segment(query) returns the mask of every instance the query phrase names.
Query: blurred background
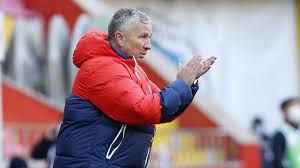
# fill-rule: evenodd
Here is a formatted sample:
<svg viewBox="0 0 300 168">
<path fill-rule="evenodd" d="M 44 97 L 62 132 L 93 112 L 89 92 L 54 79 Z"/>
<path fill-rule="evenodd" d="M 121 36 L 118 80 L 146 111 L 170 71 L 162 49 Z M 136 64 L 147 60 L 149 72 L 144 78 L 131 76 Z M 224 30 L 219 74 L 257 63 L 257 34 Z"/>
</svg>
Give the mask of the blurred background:
<svg viewBox="0 0 300 168">
<path fill-rule="evenodd" d="M 151 16 L 153 23 L 152 49 L 141 65 L 145 70 L 152 81 L 162 88 L 175 79 L 178 65 L 192 57 L 193 53 L 199 53 L 204 57 L 217 56 L 218 60 L 210 71 L 199 81 L 200 89 L 193 103 L 183 115 L 174 122 L 158 126 L 148 168 L 263 168 L 264 144 L 252 128 L 258 118 L 263 124 L 263 132 L 271 137 L 274 132 L 283 122 L 279 104 L 288 97 L 299 95 L 299 24 L 300 2 L 295 0 L 190 0 L 24 0 L 0 0 L 0 84 L 0 160 L 0 167 L 7 167 L 12 160 L 24 160 L 30 168 L 47 168 L 51 163 L 55 149 L 55 139 L 62 116 L 65 97 L 69 95 L 77 70 L 72 63 L 72 53 L 77 42 L 84 33 L 92 28 L 107 32 L 107 25 L 115 11 L 123 7 L 137 8 Z"/>
</svg>

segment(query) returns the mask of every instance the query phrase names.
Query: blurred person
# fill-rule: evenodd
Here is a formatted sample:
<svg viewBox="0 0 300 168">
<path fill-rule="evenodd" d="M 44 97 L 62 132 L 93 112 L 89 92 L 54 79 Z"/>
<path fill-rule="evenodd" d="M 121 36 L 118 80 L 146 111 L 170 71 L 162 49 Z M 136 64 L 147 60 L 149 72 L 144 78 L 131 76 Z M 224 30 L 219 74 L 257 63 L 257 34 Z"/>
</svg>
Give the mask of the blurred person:
<svg viewBox="0 0 300 168">
<path fill-rule="evenodd" d="M 300 99 L 296 97 L 295 97 L 284 100 L 281 105 L 281 110 L 283 115 L 284 121 L 283 125 L 276 132 L 273 138 L 272 147 L 274 155 L 273 163 L 273 167 L 276 168 L 299 168 L 300 166 L 300 134 L 299 130 L 300 118 Z"/>
<path fill-rule="evenodd" d="M 273 168 L 272 165 L 273 155 L 271 147 L 271 138 L 266 132 L 264 126 L 263 120 L 259 117 L 255 117 L 252 122 L 252 130 L 254 133 L 259 139 L 261 143 L 261 154 L 262 168 Z"/>
<path fill-rule="evenodd" d="M 145 56 L 151 48 L 152 25 L 150 17 L 143 12 L 133 9 L 120 9 L 113 16 L 108 27 L 108 34 L 103 33 L 92 30 L 86 33 L 79 41 L 73 55 L 73 62 L 79 69 L 72 88 L 72 95 L 66 99 L 63 122 L 58 135 L 55 161 L 54 168 L 73 168 L 86 167 L 91 168 L 108 167 L 112 168 L 129 167 L 135 168 L 147 167 L 148 160 L 155 131 L 155 124 L 170 122 L 182 114 L 192 101 L 198 89 L 198 84 L 197 79 L 207 72 L 215 61 L 217 57 L 211 57 L 207 59 L 203 59 L 199 56 L 195 56 L 185 64 L 179 68 L 177 75 L 177 79 L 172 83 L 161 90 L 149 79 L 143 69 L 138 64 Z"/>
<path fill-rule="evenodd" d="M 52 127 L 46 131 L 46 135 L 44 136 L 39 140 L 37 142 L 33 147 L 31 154 L 31 158 L 39 160 L 43 160 L 47 161 L 48 150 L 54 145 L 55 145 L 55 143 L 57 135 L 57 129 L 54 127 Z"/>
<path fill-rule="evenodd" d="M 9 168 L 27 168 L 27 163 L 24 158 L 17 156 L 15 156 L 11 158 L 9 164 Z"/>
<path fill-rule="evenodd" d="M 56 141 L 59 130 L 61 123 L 59 123 L 55 125 L 52 130 L 53 132 L 54 143 L 48 148 L 47 155 L 47 162 L 48 168 L 53 168 L 56 152 Z"/>
<path fill-rule="evenodd" d="M 47 156 L 47 162 L 48 168 L 53 168 L 55 157 L 56 153 L 55 155 L 56 151 L 56 143 L 54 144 L 48 149 Z"/>
</svg>

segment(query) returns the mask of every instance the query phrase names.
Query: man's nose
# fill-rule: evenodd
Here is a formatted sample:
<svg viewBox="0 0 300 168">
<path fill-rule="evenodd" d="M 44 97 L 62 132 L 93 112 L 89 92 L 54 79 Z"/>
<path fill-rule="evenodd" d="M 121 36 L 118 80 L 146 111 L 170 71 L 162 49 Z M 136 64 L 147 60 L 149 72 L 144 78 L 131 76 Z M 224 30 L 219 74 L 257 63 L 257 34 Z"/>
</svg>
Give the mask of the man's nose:
<svg viewBox="0 0 300 168">
<path fill-rule="evenodd" d="M 147 41 L 144 46 L 145 49 L 147 50 L 151 50 L 151 40 L 147 40 Z"/>
</svg>

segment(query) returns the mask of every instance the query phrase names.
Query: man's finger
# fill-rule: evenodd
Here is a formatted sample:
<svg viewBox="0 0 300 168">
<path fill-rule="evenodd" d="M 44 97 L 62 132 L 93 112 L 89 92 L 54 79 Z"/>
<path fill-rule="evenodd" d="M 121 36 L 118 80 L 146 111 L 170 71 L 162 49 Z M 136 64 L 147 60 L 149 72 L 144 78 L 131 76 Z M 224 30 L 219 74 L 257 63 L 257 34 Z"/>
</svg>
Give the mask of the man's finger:
<svg viewBox="0 0 300 168">
<path fill-rule="evenodd" d="M 217 57 L 213 56 L 207 59 L 207 60 L 211 62 L 212 61 L 216 61 Z"/>
<path fill-rule="evenodd" d="M 213 56 L 209 58 L 206 60 L 207 63 L 211 65 L 216 61 L 217 57 Z"/>
<path fill-rule="evenodd" d="M 200 63 L 202 59 L 200 55 L 195 55 L 183 66 L 192 67 L 196 65 L 194 64 L 199 64 L 199 61 Z"/>
</svg>

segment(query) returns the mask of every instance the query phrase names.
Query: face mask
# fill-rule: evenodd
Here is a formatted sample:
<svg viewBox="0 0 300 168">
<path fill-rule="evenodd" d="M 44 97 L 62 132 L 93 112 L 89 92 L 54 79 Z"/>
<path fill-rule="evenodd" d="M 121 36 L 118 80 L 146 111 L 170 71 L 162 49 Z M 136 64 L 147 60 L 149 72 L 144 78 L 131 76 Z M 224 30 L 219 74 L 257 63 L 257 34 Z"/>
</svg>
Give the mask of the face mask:
<svg viewBox="0 0 300 168">
<path fill-rule="evenodd" d="M 263 128 L 260 124 L 260 126 L 258 126 L 255 128 L 255 132 L 258 134 L 262 134 L 264 131 L 263 132 Z"/>
<path fill-rule="evenodd" d="M 299 126 L 300 122 L 300 105 L 295 105 L 291 107 L 288 109 L 288 116 L 287 116 L 289 120 L 290 121 L 294 123 L 294 124 L 298 124 Z"/>
</svg>

